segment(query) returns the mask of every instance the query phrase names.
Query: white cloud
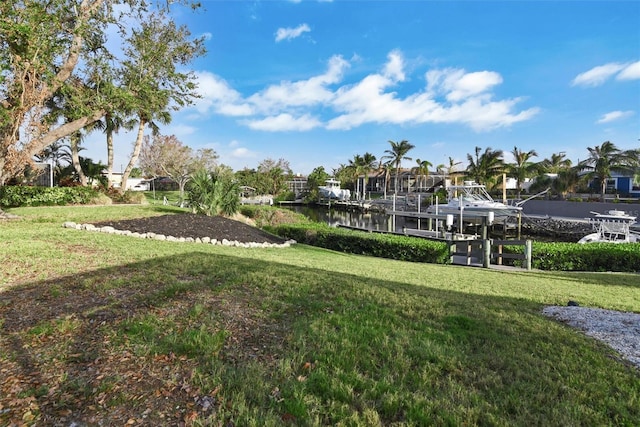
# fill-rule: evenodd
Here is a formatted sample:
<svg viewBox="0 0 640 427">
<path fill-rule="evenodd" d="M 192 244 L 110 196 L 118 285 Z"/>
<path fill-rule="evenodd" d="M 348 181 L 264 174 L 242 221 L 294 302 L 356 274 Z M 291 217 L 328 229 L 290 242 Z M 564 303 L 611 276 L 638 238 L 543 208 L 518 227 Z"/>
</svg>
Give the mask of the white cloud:
<svg viewBox="0 0 640 427">
<path fill-rule="evenodd" d="M 354 82 L 344 82 L 346 72 L 351 63 L 340 56 L 332 56 L 324 73 L 305 80 L 283 81 L 245 97 L 235 90 L 223 79 L 210 73 L 204 72 L 199 74 L 200 90 L 204 97 L 198 104 L 198 111 L 212 110 L 214 113 L 245 118 L 239 122 L 252 129 L 271 132 L 282 131 L 306 131 L 319 127 L 335 130 L 346 130 L 368 123 L 414 124 L 429 123 L 457 123 L 464 124 L 477 131 L 484 131 L 507 126 L 530 119 L 539 113 L 539 109 L 531 108 L 517 112 L 517 105 L 523 101 L 522 97 L 499 100 L 495 99 L 492 90 L 503 82 L 502 75 L 492 71 L 467 72 L 462 69 L 451 68 L 430 70 L 425 73 L 425 89 L 400 97 L 394 88 L 402 89 L 401 85 L 407 80 L 403 55 L 398 49 L 388 54 L 386 63 L 382 65 L 379 72 L 366 75 Z"/>
<path fill-rule="evenodd" d="M 399 51 L 395 50 L 388 55 L 388 61 L 384 68 L 384 75 L 389 78 L 398 81 L 405 81 L 405 75 L 403 70 L 404 66 L 404 59 L 402 55 Z"/>
<path fill-rule="evenodd" d="M 163 129 L 163 134 L 170 135 L 175 135 L 179 139 L 193 134 L 198 130 L 195 127 L 182 124 L 176 124 L 174 125 L 170 125 Z"/>
<path fill-rule="evenodd" d="M 632 63 L 625 67 L 616 77 L 617 80 L 636 80 L 640 79 L 640 61 Z"/>
<path fill-rule="evenodd" d="M 630 64 L 612 63 L 602 65 L 598 66 L 577 75 L 572 82 L 572 86 L 589 86 L 593 87 L 601 85 L 607 80 L 626 68 Z"/>
<path fill-rule="evenodd" d="M 252 107 L 243 100 L 241 94 L 230 87 L 225 80 L 207 71 L 196 72 L 198 84 L 198 93 L 202 96 L 195 101 L 195 107 L 200 113 L 204 113 L 208 110 L 211 109 L 220 114 L 231 116 L 245 116 L 253 113 Z"/>
<path fill-rule="evenodd" d="M 339 56 L 335 56 L 330 59 L 328 69 L 324 74 L 305 80 L 295 82 L 285 81 L 277 85 L 270 86 L 264 90 L 249 97 L 248 101 L 259 111 L 268 113 L 280 109 L 289 107 L 310 106 L 317 104 L 330 102 L 334 95 L 334 93 L 326 87 L 341 82 L 345 69 L 349 67 L 349 63 Z"/>
<path fill-rule="evenodd" d="M 276 32 L 275 42 L 279 42 L 285 40 L 295 39 L 303 34 L 303 33 L 311 31 L 310 27 L 305 23 L 295 28 L 279 28 Z"/>
<path fill-rule="evenodd" d="M 230 154 L 229 152 L 230 157 L 238 159 L 252 158 L 256 157 L 255 153 L 244 147 L 239 147 L 232 150 Z"/>
<path fill-rule="evenodd" d="M 307 114 L 297 118 L 288 113 L 284 113 L 279 115 L 265 118 L 261 120 L 249 120 L 245 122 L 251 129 L 266 131 L 307 131 L 320 126 L 321 122 L 315 118 Z"/>
<path fill-rule="evenodd" d="M 626 118 L 634 115 L 634 111 L 613 111 L 603 115 L 596 123 L 601 124 L 607 123 Z"/>
<path fill-rule="evenodd" d="M 463 123 L 478 131 L 484 131 L 500 127 L 506 127 L 518 122 L 530 119 L 540 111 L 536 107 L 514 114 L 513 110 L 521 98 L 493 102 L 490 90 L 502 82 L 502 78 L 498 73 L 487 71 L 468 73 L 460 69 L 432 70 L 426 73 L 427 86 L 425 92 L 419 92 L 402 99 L 398 98 L 396 92 L 385 92 L 388 87 L 397 83 L 388 77 L 389 64 L 394 64 L 395 77 L 403 75 L 397 67 L 398 61 L 391 54 L 383 75 L 377 74 L 369 75 L 356 85 L 338 90 L 334 108 L 344 113 L 328 122 L 327 128 L 344 130 L 353 128 L 367 122 L 405 124 L 430 123 Z M 438 97 L 443 97 L 447 102 L 438 102 Z"/>
<path fill-rule="evenodd" d="M 448 69 L 444 70 L 437 70 L 434 72 L 428 72 L 426 76 L 427 80 L 428 89 L 436 92 L 445 94 L 448 101 L 453 102 L 459 101 L 487 92 L 493 87 L 502 83 L 502 77 L 496 72 L 485 71 L 468 73 L 461 69 Z"/>
</svg>

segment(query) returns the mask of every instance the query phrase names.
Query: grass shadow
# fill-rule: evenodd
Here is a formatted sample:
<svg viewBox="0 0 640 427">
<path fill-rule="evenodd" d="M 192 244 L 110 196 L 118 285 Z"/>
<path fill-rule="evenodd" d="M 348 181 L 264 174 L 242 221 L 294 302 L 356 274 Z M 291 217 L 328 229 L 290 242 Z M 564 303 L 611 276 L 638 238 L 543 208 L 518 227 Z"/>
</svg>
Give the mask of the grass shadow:
<svg viewBox="0 0 640 427">
<path fill-rule="evenodd" d="M 625 364 L 611 361 L 616 355 L 601 345 L 539 315 L 540 305 L 523 299 L 465 293 L 428 287 L 428 276 L 422 286 L 233 256 L 194 251 L 176 256 L 164 257 L 11 288 L 2 292 L 0 311 L 2 332 L 0 361 L 6 375 L 0 400 L 4 420 L 25 419 L 25 413 L 44 424 L 100 421 L 124 423 L 147 410 L 145 424 L 178 424 L 194 414 L 199 419 L 233 420 L 240 425 L 263 421 L 266 426 L 293 419 L 300 424 L 374 423 L 441 424 L 574 424 L 639 419 L 640 410 L 633 397 L 640 394 L 638 373 Z M 225 342 L 214 354 L 184 351 L 170 337 L 178 337 L 179 345 L 199 330 L 208 335 L 224 332 Z M 215 400 L 216 413 L 204 411 L 203 397 Z"/>
</svg>

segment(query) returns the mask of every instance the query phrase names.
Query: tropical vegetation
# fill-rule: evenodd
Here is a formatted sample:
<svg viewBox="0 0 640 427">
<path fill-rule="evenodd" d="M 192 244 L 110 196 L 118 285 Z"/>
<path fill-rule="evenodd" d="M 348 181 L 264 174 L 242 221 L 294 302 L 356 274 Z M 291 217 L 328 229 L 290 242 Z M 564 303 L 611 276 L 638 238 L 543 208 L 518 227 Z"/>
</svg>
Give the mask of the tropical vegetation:
<svg viewBox="0 0 640 427">
<path fill-rule="evenodd" d="M 589 179 L 594 179 L 599 183 L 601 200 L 604 201 L 607 187 L 607 180 L 611 177 L 613 172 L 617 172 L 622 174 L 631 175 L 640 167 L 640 150 L 621 150 L 608 140 L 599 146 L 592 147 L 588 147 L 589 157 L 578 164 L 577 169 L 580 171 L 586 171 L 585 177 Z"/>
<path fill-rule="evenodd" d="M 10 178 L 21 175 L 33 157 L 55 142 L 67 137 L 76 150 L 83 132 L 100 128 L 94 124 L 100 120 L 121 119 L 123 123 L 134 118 L 138 121 L 138 134 L 132 155 L 122 177 L 125 182 L 135 165 L 145 127 L 170 121 L 170 110 L 190 104 L 196 95 L 193 73 L 182 71 L 183 67 L 204 53 L 203 38 L 192 39 L 187 28 L 175 24 L 170 15 L 170 8 L 192 3 L 187 0 L 164 3 L 163 7 L 140 0 L 127 1 L 127 7 L 117 7 L 120 2 L 109 0 L 85 0 L 81 1 L 51 0 L 52 1 L 0 2 L 0 14 L 3 18 L 0 30 L 0 153 L 0 185 L 4 185 Z M 105 126 L 114 130 L 112 122 Z"/>
</svg>

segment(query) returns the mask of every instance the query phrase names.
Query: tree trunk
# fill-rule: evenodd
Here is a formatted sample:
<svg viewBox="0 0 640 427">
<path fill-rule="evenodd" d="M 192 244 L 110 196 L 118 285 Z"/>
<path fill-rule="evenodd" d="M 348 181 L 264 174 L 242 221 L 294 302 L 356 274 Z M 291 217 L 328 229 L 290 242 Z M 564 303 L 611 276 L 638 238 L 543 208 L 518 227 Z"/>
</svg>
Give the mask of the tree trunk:
<svg viewBox="0 0 640 427">
<path fill-rule="evenodd" d="M 123 193 L 126 191 L 126 184 L 132 170 L 137 162 L 141 149 L 144 135 L 144 131 L 146 124 L 146 120 L 141 117 L 139 121 L 138 131 L 136 140 L 134 146 L 134 148 L 129 161 L 123 173 L 122 178 L 120 192 Z"/>
<path fill-rule="evenodd" d="M 45 81 L 31 82 L 33 87 L 38 87 L 38 93 L 35 101 L 30 102 L 17 109 L 9 112 L 12 122 L 7 126 L 13 129 L 0 135 L 0 185 L 4 185 L 9 171 L 5 171 L 9 158 L 12 154 L 10 147 L 14 148 L 18 142 L 18 129 L 25 123 L 25 114 L 29 111 L 40 106 L 43 100 L 50 98 L 64 83 L 71 75 L 80 59 L 80 55 L 84 40 L 80 32 L 74 31 L 71 44 L 67 56 L 59 66 L 57 74 L 48 85 Z M 68 129 L 73 127 L 65 127 L 67 124 L 47 133 L 43 138 L 24 148 L 21 153 L 29 158 L 40 152 L 46 147 L 57 140 L 83 127 L 86 123 L 77 128 L 61 133 L 60 128 Z M 80 3 L 77 18 L 76 28 L 86 25 L 91 15 L 104 5 L 104 0 L 84 0 Z M 17 103 L 3 98 L 0 103 L 7 110 Z M 22 92 L 14 101 L 24 102 L 27 97 L 35 94 Z M 89 123 L 97 120 L 93 119 Z"/>
<path fill-rule="evenodd" d="M 72 163 L 74 168 L 78 176 L 79 181 L 82 186 L 87 186 L 87 178 L 82 169 L 79 158 L 79 147 L 80 137 L 78 133 L 76 133 L 70 136 L 70 140 Z"/>
<path fill-rule="evenodd" d="M 108 116 L 106 121 L 107 125 L 106 133 L 107 155 L 107 187 L 112 187 L 112 179 L 114 158 L 113 135 L 113 129 L 108 125 L 110 120 Z"/>
</svg>

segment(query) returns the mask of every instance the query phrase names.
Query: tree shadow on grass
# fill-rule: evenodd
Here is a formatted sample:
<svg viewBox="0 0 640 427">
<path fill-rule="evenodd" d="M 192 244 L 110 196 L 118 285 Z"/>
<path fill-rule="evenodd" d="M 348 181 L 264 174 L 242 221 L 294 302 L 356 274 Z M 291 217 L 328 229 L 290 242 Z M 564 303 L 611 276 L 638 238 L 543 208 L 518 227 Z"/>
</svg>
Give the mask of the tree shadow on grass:
<svg viewBox="0 0 640 427">
<path fill-rule="evenodd" d="M 0 395 L 0 421 L 17 422 L 33 420 L 49 425 L 80 423 L 123 424 L 133 419 L 147 425 L 176 424 L 195 417 L 230 417 L 233 397 L 218 397 L 218 416 L 200 403 L 205 396 L 214 399 L 214 393 L 202 385 L 231 379 L 233 372 L 255 365 L 272 390 L 289 385 L 324 403 L 336 392 L 317 385 L 322 371 L 283 381 L 283 361 L 306 360 L 323 365 L 324 372 L 345 370 L 344 363 L 370 380 L 371 389 L 389 381 L 385 365 L 399 371 L 406 365 L 395 365 L 393 350 L 402 354 L 413 371 L 427 377 L 417 381 L 400 372 L 391 387 L 397 389 L 405 403 L 388 406 L 383 392 L 365 392 L 346 400 L 354 414 L 369 405 L 378 413 L 383 424 L 401 420 L 418 423 L 421 416 L 434 422 L 446 419 L 476 424 L 493 419 L 530 423 L 564 416 L 564 421 L 593 421 L 594 413 L 586 409 L 598 402 L 601 420 L 612 414 L 622 420 L 640 416 L 639 408 L 629 403 L 640 391 L 637 372 L 607 361 L 605 348 L 539 315 L 539 305 L 521 299 L 474 295 L 336 273 L 240 257 L 194 252 L 184 255 L 160 258 L 17 287 L 1 292 L 0 366 L 4 378 Z M 199 330 L 226 332 L 226 342 L 217 355 L 182 354 L 177 347 L 151 348 L 174 331 Z M 145 327 L 144 319 L 153 319 L 157 334 L 138 347 L 133 341 L 145 334 L 130 335 L 131 324 Z M 260 397 L 264 418 L 289 409 L 273 394 Z M 216 373 L 204 380 L 193 375 L 204 366 Z M 336 415 L 324 415 L 325 425 L 345 420 Z M 250 394 L 252 384 L 236 384 L 228 388 L 247 388 L 239 393 Z M 451 393 L 460 393 L 457 404 L 447 406 Z M 599 402 L 599 397 L 617 395 L 617 401 Z M 346 387 L 362 387 L 345 379 Z M 411 396 L 427 396 L 411 403 Z M 304 414 L 295 415 L 304 424 Z"/>
</svg>

